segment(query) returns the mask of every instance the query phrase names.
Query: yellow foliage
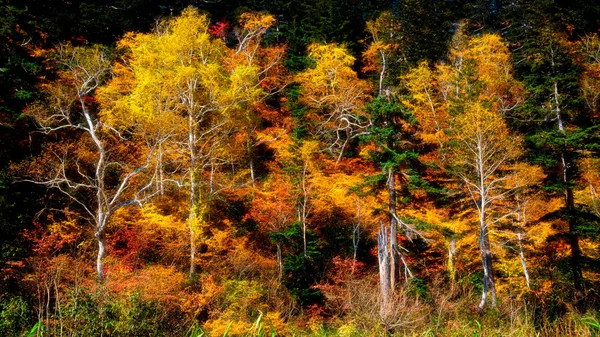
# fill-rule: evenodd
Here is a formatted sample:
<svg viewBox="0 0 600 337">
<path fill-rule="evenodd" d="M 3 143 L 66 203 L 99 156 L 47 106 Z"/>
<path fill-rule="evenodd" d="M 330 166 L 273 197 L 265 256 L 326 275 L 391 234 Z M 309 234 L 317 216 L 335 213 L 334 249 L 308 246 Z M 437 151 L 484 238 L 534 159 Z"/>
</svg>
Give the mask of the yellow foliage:
<svg viewBox="0 0 600 337">
<path fill-rule="evenodd" d="M 123 126 L 137 125 L 157 139 L 173 133 L 185 133 L 188 122 L 182 118 L 186 113 L 205 120 L 207 111 L 212 111 L 215 118 L 231 118 L 237 111 L 239 102 L 244 101 L 252 103 L 262 97 L 262 90 L 258 85 L 260 68 L 253 64 L 236 64 L 227 58 L 233 55 L 222 40 L 213 38 L 208 32 L 208 18 L 189 6 L 180 16 L 162 22 L 157 29 L 159 33 L 139 34 L 127 34 L 118 45 L 131 51 L 126 55 L 128 67 L 115 65 L 115 78 L 104 88 L 100 89 L 104 109 L 103 114 L 107 120 L 120 121 Z M 253 27 L 267 24 L 273 19 L 263 16 L 242 15 L 246 25 Z"/>
<path fill-rule="evenodd" d="M 352 322 L 349 322 L 344 324 L 338 328 L 337 332 L 340 337 L 350 337 L 357 336 L 360 332 L 355 326 Z"/>
<path fill-rule="evenodd" d="M 264 324 L 263 331 L 267 332 L 271 332 L 271 330 L 275 331 L 279 335 L 284 336 L 288 334 L 288 329 L 287 325 L 279 312 L 267 312 L 263 318 Z"/>
<path fill-rule="evenodd" d="M 105 285 L 107 288 L 116 293 L 131 295 L 138 293 L 146 300 L 156 300 L 164 304 L 180 306 L 184 294 L 182 293 L 186 285 L 185 275 L 171 266 L 167 267 L 158 265 L 154 265 L 135 271 L 130 271 L 126 269 L 116 269 L 110 273 L 106 280 Z"/>
<path fill-rule="evenodd" d="M 362 53 L 362 57 L 364 64 L 362 71 L 366 72 L 373 71 L 380 71 L 383 65 L 382 55 L 385 55 L 386 52 L 393 49 L 393 47 L 391 44 L 387 44 L 380 41 L 375 41 L 370 44 L 366 50 Z"/>
<path fill-rule="evenodd" d="M 320 121 L 320 132 L 327 140 L 330 149 L 341 147 L 340 153 L 342 152 L 346 141 L 355 131 L 365 127 L 359 117 L 364 114 L 362 107 L 370 98 L 368 94 L 371 90 L 371 86 L 367 81 L 359 79 L 355 71 L 351 68 L 355 60 L 344 47 L 336 44 L 311 44 L 308 49 L 309 55 L 315 62 L 315 66 L 296 75 L 295 79 L 300 85 L 302 94 L 300 100 L 309 107 L 313 109 L 314 114 L 310 116 Z"/>
<path fill-rule="evenodd" d="M 246 12 L 241 15 L 239 20 L 240 24 L 244 29 L 252 31 L 258 31 L 264 34 L 268 28 L 272 26 L 276 22 L 275 18 L 271 15 L 258 13 Z"/>
<path fill-rule="evenodd" d="M 218 318 L 209 320 L 204 324 L 204 328 L 209 332 L 211 336 L 246 336 L 248 332 L 252 330 L 252 324 L 248 322 L 244 321 L 227 319 L 228 318 L 218 317 Z"/>
<path fill-rule="evenodd" d="M 533 187 L 538 185 L 545 179 L 546 175 L 543 170 L 540 166 L 536 166 L 523 162 L 512 164 L 510 168 L 514 173 L 507 178 L 506 185 L 508 188 L 529 187 Z"/>
<path fill-rule="evenodd" d="M 412 110 L 419 121 L 423 133 L 422 137 L 425 142 L 433 142 L 441 144 L 445 138 L 445 134 L 444 130 L 447 126 L 449 116 L 440 101 L 435 79 L 436 75 L 430 68 L 427 62 L 423 61 L 417 67 L 412 69 L 405 75 L 402 78 L 411 95 L 409 100 L 404 102 Z"/>
</svg>

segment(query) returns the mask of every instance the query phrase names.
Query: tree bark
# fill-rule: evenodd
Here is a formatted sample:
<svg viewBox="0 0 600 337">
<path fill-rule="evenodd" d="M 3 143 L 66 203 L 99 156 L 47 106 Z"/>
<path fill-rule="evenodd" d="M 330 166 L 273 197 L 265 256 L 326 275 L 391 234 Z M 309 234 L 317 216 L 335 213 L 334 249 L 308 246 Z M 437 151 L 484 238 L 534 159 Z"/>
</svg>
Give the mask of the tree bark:
<svg viewBox="0 0 600 337">
<path fill-rule="evenodd" d="M 380 224 L 380 229 L 378 235 L 378 259 L 380 282 L 380 288 L 382 300 L 380 307 L 380 317 L 385 322 L 390 312 L 391 296 L 391 278 L 390 274 L 391 270 L 389 245 L 390 237 L 386 228 L 384 228 L 383 224 Z"/>
<path fill-rule="evenodd" d="M 527 267 L 523 248 L 522 243 L 522 237 L 521 233 L 516 234 L 518 237 L 520 254 L 520 258 L 525 278 L 526 282 L 527 288 L 530 289 L 530 278 Z"/>
<path fill-rule="evenodd" d="M 571 266 L 574 289 L 576 298 L 579 299 L 583 298 L 583 278 L 581 266 L 581 251 L 579 243 L 579 238 L 576 227 L 577 222 L 575 218 L 575 206 L 572 187 L 568 186 L 570 182 L 567 173 L 567 166 L 565 162 L 564 152 L 560 155 L 563 162 L 563 168 L 565 175 L 565 179 L 564 183 L 565 187 L 565 193 L 566 205 L 569 227 L 568 239 L 571 250 Z"/>
<path fill-rule="evenodd" d="M 398 223 L 396 217 L 396 196 L 395 175 L 393 169 L 390 168 L 388 172 L 388 186 L 390 229 L 389 239 L 390 245 L 389 249 L 390 261 L 389 260 L 390 268 L 389 276 L 390 278 L 390 288 L 392 293 L 394 292 L 396 284 L 396 277 L 398 273 L 398 267 L 399 265 L 397 253 L 398 252 L 397 231 Z"/>
<path fill-rule="evenodd" d="M 379 90 L 378 94 L 380 97 L 383 96 L 383 84 L 385 76 L 386 69 L 387 63 L 385 52 L 384 53 L 381 49 L 380 54 L 382 58 L 382 68 L 379 75 Z"/>
<path fill-rule="evenodd" d="M 197 185 L 195 179 L 196 178 L 194 173 L 196 169 L 195 132 L 193 114 L 190 112 L 188 116 L 188 124 L 189 131 L 188 138 L 188 147 L 190 158 L 190 166 L 189 170 L 190 187 L 189 210 L 188 223 L 189 221 L 190 258 L 189 275 L 193 276 L 196 272 L 195 254 L 196 250 L 195 239 L 195 229 L 197 220 L 196 209 L 196 203 Z"/>
<path fill-rule="evenodd" d="M 452 239 L 448 249 L 448 271 L 451 284 L 452 288 L 454 285 L 456 276 L 455 259 L 456 243 L 456 239 Z"/>
<path fill-rule="evenodd" d="M 276 244 L 277 249 L 276 258 L 277 258 L 278 270 L 278 277 L 280 282 L 283 276 L 283 262 L 282 255 L 281 244 L 279 243 Z"/>
<path fill-rule="evenodd" d="M 483 268 L 484 272 L 483 287 L 481 301 L 479 305 L 479 309 L 483 310 L 487 302 L 488 291 L 491 298 L 491 305 L 494 309 L 496 306 L 496 294 L 495 283 L 493 274 L 493 270 L 491 250 L 488 231 L 486 227 L 481 230 L 480 239 L 480 247 L 482 259 Z"/>
<path fill-rule="evenodd" d="M 476 165 L 478 172 L 479 180 L 479 184 L 478 188 L 479 192 L 479 203 L 478 207 L 480 231 L 480 248 L 484 273 L 482 297 L 479 306 L 480 311 L 485 307 L 487 300 L 487 294 L 489 290 L 492 302 L 491 306 L 495 308 L 496 306 L 496 293 L 494 281 L 491 251 L 491 247 L 489 239 L 489 230 L 487 222 L 487 207 L 490 202 L 487 198 L 489 187 L 486 182 L 486 171 L 484 161 L 486 154 L 484 150 L 485 146 L 479 141 L 477 145 L 477 158 Z"/>
<path fill-rule="evenodd" d="M 570 186 L 571 181 L 569 169 L 570 164 L 567 158 L 567 146 L 565 142 L 560 153 L 560 157 L 562 169 L 565 199 L 565 203 L 568 219 L 569 229 L 568 236 L 568 240 L 571 250 L 571 267 L 575 296 L 579 299 L 583 297 L 583 277 L 580 263 L 581 257 L 581 250 L 579 244 L 579 239 L 576 228 L 575 210 L 575 206 L 572 188 Z M 560 107 L 559 93 L 558 86 L 558 82 L 554 80 L 554 91 L 555 109 L 558 127 L 559 131 L 565 136 L 566 133 Z"/>
<path fill-rule="evenodd" d="M 361 208 L 360 199 L 358 199 L 357 202 L 357 221 L 353 227 L 352 239 L 353 245 L 353 256 L 352 275 L 355 271 L 356 264 L 357 258 L 357 254 L 358 246 L 360 238 L 361 222 Z"/>
<path fill-rule="evenodd" d="M 98 280 L 103 281 L 105 277 L 104 271 L 103 260 L 106 254 L 106 247 L 105 234 L 104 230 L 99 230 L 96 234 L 97 241 L 98 245 L 98 251 L 96 265 L 96 269 Z"/>
</svg>

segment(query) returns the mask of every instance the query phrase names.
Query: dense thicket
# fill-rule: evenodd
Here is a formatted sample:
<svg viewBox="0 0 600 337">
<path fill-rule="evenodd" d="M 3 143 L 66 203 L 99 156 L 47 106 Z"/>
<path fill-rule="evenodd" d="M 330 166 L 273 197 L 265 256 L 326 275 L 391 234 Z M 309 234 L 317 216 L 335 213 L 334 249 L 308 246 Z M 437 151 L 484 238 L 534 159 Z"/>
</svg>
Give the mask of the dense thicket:
<svg viewBox="0 0 600 337">
<path fill-rule="evenodd" d="M 223 335 L 507 335 L 594 335 L 599 332 L 600 240 L 600 5 L 594 1 L 406 0 L 390 1 L 159 1 L 0 1 L 0 335 L 218 336 Z"/>
</svg>

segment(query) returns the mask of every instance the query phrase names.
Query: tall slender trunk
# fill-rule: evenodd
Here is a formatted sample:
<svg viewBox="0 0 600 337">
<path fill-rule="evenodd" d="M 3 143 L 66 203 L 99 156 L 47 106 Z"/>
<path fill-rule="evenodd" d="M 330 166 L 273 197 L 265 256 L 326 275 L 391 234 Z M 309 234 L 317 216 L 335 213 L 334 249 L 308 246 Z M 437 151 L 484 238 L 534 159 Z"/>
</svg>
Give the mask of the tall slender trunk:
<svg viewBox="0 0 600 337">
<path fill-rule="evenodd" d="M 278 278 L 281 282 L 281 280 L 283 276 L 283 262 L 282 255 L 281 244 L 279 243 L 276 244 L 277 249 L 276 258 L 277 258 L 278 270 Z"/>
<path fill-rule="evenodd" d="M 251 156 L 249 166 L 250 168 L 251 180 L 254 185 L 255 182 L 255 176 L 254 165 L 254 161 L 252 157 Z"/>
<path fill-rule="evenodd" d="M 530 289 L 530 278 L 527 267 L 524 251 L 522 243 L 523 239 L 523 229 L 527 223 L 526 212 L 526 202 L 521 203 L 523 204 L 519 204 L 519 208 L 517 214 L 517 221 L 519 225 L 519 232 L 517 233 L 517 237 L 519 245 L 519 253 L 522 266 L 526 282 L 527 288 Z"/>
<path fill-rule="evenodd" d="M 482 258 L 482 262 L 484 271 L 483 290 L 482 293 L 481 301 L 479 305 L 479 309 L 482 310 L 485 306 L 487 302 L 487 298 L 488 292 L 491 299 L 491 305 L 494 309 L 496 306 L 496 294 L 495 283 L 493 274 L 493 270 L 491 250 L 489 239 L 489 236 L 487 228 L 484 228 L 481 233 L 480 238 L 480 246 Z"/>
<path fill-rule="evenodd" d="M 448 269 L 449 277 L 451 282 L 451 286 L 454 287 L 456 275 L 455 259 L 456 245 L 456 240 L 457 239 L 453 238 L 450 243 L 450 244 L 448 248 Z"/>
<path fill-rule="evenodd" d="M 253 139 L 251 135 L 251 137 L 247 142 L 247 149 L 249 157 L 249 164 L 251 179 L 251 180 L 254 185 L 256 178 L 255 174 L 254 153 Z"/>
<path fill-rule="evenodd" d="M 104 182 L 105 170 L 105 150 L 104 145 L 96 133 L 96 124 L 93 122 L 92 117 L 85 103 L 84 97 L 80 94 L 79 97 L 79 101 L 82 107 L 82 111 L 87 125 L 87 130 L 91 137 L 98 151 L 98 159 L 96 163 L 95 177 L 96 183 L 96 225 L 96 231 L 95 235 L 98 243 L 98 251 L 96 265 L 96 269 L 98 280 L 103 281 L 104 279 L 104 272 L 103 259 L 106 254 L 105 227 L 108 222 L 108 202 L 105 196 Z"/>
<path fill-rule="evenodd" d="M 160 142 L 158 148 L 157 154 L 157 158 L 158 182 L 158 187 L 157 185 L 158 191 L 160 196 L 164 196 L 164 179 L 163 158 L 163 153 L 162 142 Z"/>
<path fill-rule="evenodd" d="M 358 246 L 360 238 L 361 220 L 361 206 L 360 199 L 357 199 L 357 221 L 355 225 L 354 226 L 352 235 L 353 249 L 353 260 L 352 269 L 351 273 L 354 274 L 356 265 L 357 258 L 357 254 Z"/>
<path fill-rule="evenodd" d="M 380 52 L 382 59 L 382 68 L 380 72 L 379 79 L 379 91 L 378 93 L 380 97 L 383 95 L 383 84 L 385 76 L 386 69 L 387 63 L 385 52 L 381 51 Z"/>
<path fill-rule="evenodd" d="M 483 268 L 484 272 L 483 288 L 481 300 L 479 307 L 481 311 L 485 307 L 487 300 L 487 294 L 489 290 L 491 298 L 491 306 L 496 308 L 496 293 L 493 272 L 491 249 L 489 238 L 489 230 L 487 222 L 487 207 L 490 202 L 487 198 L 489 187 L 486 181 L 486 173 L 484 159 L 486 155 L 483 145 L 480 140 L 477 145 L 477 155 L 476 166 L 479 179 L 478 187 L 479 199 L 478 212 L 479 216 L 480 234 L 479 242 Z"/>
<path fill-rule="evenodd" d="M 307 187 L 306 182 L 308 171 L 308 161 L 303 164 L 302 181 L 301 180 L 302 195 L 302 199 L 298 205 L 298 221 L 302 224 L 303 238 L 303 248 L 304 256 L 307 257 L 307 226 L 306 219 L 308 215 L 309 190 L 310 187 Z"/>
<path fill-rule="evenodd" d="M 396 196 L 395 175 L 393 169 L 390 168 L 388 172 L 388 179 L 387 183 L 388 187 L 390 230 L 389 238 L 390 242 L 390 252 L 389 250 L 390 258 L 390 288 L 392 292 L 394 292 L 396 283 L 396 277 L 398 273 L 398 265 L 399 267 L 397 251 L 398 253 L 397 231 L 398 223 L 396 217 L 397 216 L 396 209 Z"/>
<path fill-rule="evenodd" d="M 188 117 L 189 128 L 188 141 L 189 142 L 188 147 L 190 158 L 190 166 L 189 171 L 190 187 L 189 210 L 188 224 L 189 228 L 190 252 L 190 258 L 189 275 L 191 276 L 196 273 L 195 253 L 196 252 L 195 237 L 195 229 L 197 220 L 196 209 L 196 204 L 197 184 L 195 180 L 196 160 L 194 122 L 191 112 Z"/>
<path fill-rule="evenodd" d="M 100 281 L 104 280 L 104 273 L 103 258 L 104 258 L 106 254 L 106 249 L 105 232 L 106 231 L 102 230 L 96 233 L 96 235 L 98 246 L 98 251 L 96 264 L 96 268 L 97 276 Z"/>
<path fill-rule="evenodd" d="M 564 151 L 561 155 L 561 159 L 563 160 L 563 168 L 566 178 L 564 182 L 565 186 L 565 195 L 568 218 L 569 228 L 568 238 L 571 249 L 571 265 L 574 288 L 576 297 L 580 300 L 583 296 L 583 278 L 581 266 L 581 251 L 579 243 L 579 238 L 576 227 L 576 220 L 574 215 L 575 211 L 575 206 L 573 192 L 572 188 L 569 185 L 570 181 L 567 175 L 567 170 L 564 158 Z"/>
<path fill-rule="evenodd" d="M 525 278 L 526 282 L 527 288 L 530 289 L 530 278 L 527 267 L 525 258 L 524 251 L 522 244 L 522 237 L 521 233 L 518 233 L 517 238 L 518 236 L 520 254 L 520 258 Z"/>
<path fill-rule="evenodd" d="M 583 279 L 581 267 L 581 250 L 579 244 L 579 237 L 576 230 L 576 221 L 574 216 L 575 210 L 575 206 L 572 187 L 570 186 L 571 180 L 569 170 L 570 163 L 567 158 L 567 147 L 565 142 L 560 153 L 561 164 L 562 168 L 565 200 L 565 204 L 568 216 L 569 229 L 568 236 L 568 240 L 571 250 L 571 266 L 574 288 L 576 297 L 580 299 L 583 295 Z M 554 81 L 554 90 L 555 110 L 557 119 L 558 129 L 565 136 L 565 129 L 562 117 L 559 97 L 558 82 Z"/>
<path fill-rule="evenodd" d="M 390 313 L 391 305 L 391 294 L 392 290 L 390 282 L 392 278 L 390 274 L 391 270 L 390 259 L 390 246 L 389 244 L 390 238 L 388 230 L 380 222 L 380 229 L 378 235 L 378 261 L 380 281 L 380 288 L 382 300 L 380 307 L 380 316 L 383 321 L 385 321 Z"/>
</svg>

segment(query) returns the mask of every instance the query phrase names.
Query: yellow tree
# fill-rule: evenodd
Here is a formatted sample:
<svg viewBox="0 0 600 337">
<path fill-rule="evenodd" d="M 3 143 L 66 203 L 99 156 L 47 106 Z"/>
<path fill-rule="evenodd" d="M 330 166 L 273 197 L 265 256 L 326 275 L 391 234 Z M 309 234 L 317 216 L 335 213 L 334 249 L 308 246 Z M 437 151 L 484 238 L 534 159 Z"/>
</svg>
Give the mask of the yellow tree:
<svg viewBox="0 0 600 337">
<path fill-rule="evenodd" d="M 98 116 L 96 100 L 93 95 L 106 78 L 110 69 L 110 61 L 105 50 L 97 46 L 87 48 L 62 45 L 57 50 L 55 61 L 59 69 L 57 80 L 44 85 L 45 100 L 28 110 L 29 114 L 36 119 L 45 133 L 60 134 L 67 130 L 67 135 L 76 135 L 77 144 L 70 144 L 66 141 L 58 147 L 49 145 L 44 156 L 38 159 L 40 169 L 30 177 L 29 181 L 57 189 L 68 197 L 82 213 L 83 218 L 88 219 L 94 226 L 98 249 L 96 261 L 96 270 L 99 280 L 104 279 L 104 265 L 103 260 L 106 254 L 106 229 L 114 213 L 120 208 L 129 204 L 140 203 L 153 194 L 144 195 L 149 186 L 135 182 L 137 176 L 150 165 L 152 149 L 140 149 L 142 160 L 133 156 L 128 156 L 120 143 L 125 141 L 110 123 Z M 127 142 L 130 151 L 135 153 L 138 145 L 133 139 Z"/>
<path fill-rule="evenodd" d="M 505 232 L 505 237 L 508 236 L 505 240 L 508 244 L 515 241 L 518 250 L 518 254 L 527 289 L 530 289 L 530 276 L 526 259 L 526 251 L 525 246 L 529 235 L 530 229 L 532 206 L 539 197 L 536 192 L 534 187 L 539 185 L 545 177 L 541 167 L 535 166 L 522 162 L 511 166 L 512 173 L 508 177 L 506 184 L 507 189 L 511 189 L 515 191 L 509 203 L 507 203 L 512 210 L 512 215 L 509 219 L 515 229 L 511 232 Z M 507 264 L 507 269 L 510 269 L 510 257 Z M 509 270 L 508 275 L 513 274 Z"/>
<path fill-rule="evenodd" d="M 400 30 L 399 23 L 397 19 L 393 17 L 392 12 L 386 11 L 381 13 L 377 19 L 366 22 L 366 30 L 369 34 L 372 41 L 362 55 L 364 64 L 363 71 L 367 72 L 376 70 L 379 74 L 378 83 L 378 95 L 383 96 L 389 94 L 387 89 L 384 90 L 384 85 L 388 69 L 389 58 L 398 51 L 399 47 L 397 41 L 398 37 L 396 36 Z"/>
<path fill-rule="evenodd" d="M 505 185 L 509 175 L 507 173 L 508 165 L 518 158 L 521 152 L 519 138 L 510 133 L 500 113 L 484 106 L 480 103 L 472 103 L 465 106 L 465 110 L 453 120 L 452 153 L 452 162 L 455 167 L 455 172 L 461 179 L 476 207 L 479 226 L 479 245 L 484 273 L 483 288 L 479 309 L 483 309 L 486 304 L 489 290 L 491 301 L 491 305 L 496 307 L 496 292 L 492 262 L 492 255 L 490 239 L 490 229 L 500 219 L 493 216 L 494 208 L 498 202 L 506 198 L 513 191 Z"/>
<path fill-rule="evenodd" d="M 315 117 L 318 122 L 317 134 L 324 139 L 331 154 L 336 155 L 338 162 L 342 157 L 345 149 L 349 141 L 365 133 L 365 130 L 369 123 L 361 109 L 369 99 L 368 93 L 371 89 L 369 83 L 358 78 L 356 73 L 351 67 L 355 60 L 342 45 L 330 44 L 311 44 L 308 49 L 309 55 L 315 62 L 314 68 L 310 68 L 297 75 L 295 79 L 300 85 L 302 94 L 301 101 L 315 111 Z"/>
<path fill-rule="evenodd" d="M 422 140 L 438 146 L 441 157 L 435 159 L 456 173 L 476 207 L 479 226 L 479 245 L 484 272 L 484 289 L 479 307 L 486 306 L 488 289 L 494 306 L 496 301 L 490 234 L 492 225 L 513 213 L 508 206 L 510 196 L 522 186 L 509 185 L 506 181 L 517 173 L 511 166 L 520 154 L 520 141 L 509 133 L 502 117 L 523 103 L 524 91 L 522 84 L 514 79 L 510 62 L 510 53 L 498 35 L 487 34 L 477 37 L 467 37 L 462 28 L 457 31 L 450 45 L 449 62 L 431 67 L 426 63 L 422 63 L 408 72 L 402 79 L 410 95 L 405 102 L 418 118 Z M 454 255 L 453 249 L 449 249 L 450 255 Z M 501 205 L 507 209 L 500 210 Z"/>
<path fill-rule="evenodd" d="M 230 154 L 231 138 L 248 106 L 264 96 L 260 83 L 260 67 L 247 58 L 257 50 L 253 49 L 255 38 L 264 32 L 265 28 L 250 27 L 252 38 L 247 39 L 238 53 L 227 47 L 223 41 L 210 36 L 208 18 L 191 7 L 184 10 L 179 16 L 160 22 L 153 33 L 127 35 L 120 44 L 130 50 L 126 60 L 131 72 L 122 71 L 123 76 L 133 75 L 134 83 L 126 94 L 108 105 L 114 108 L 108 112 L 115 118 L 141 125 L 151 142 L 161 144 L 162 149 L 171 149 L 170 158 L 172 170 L 170 180 L 189 194 L 189 211 L 188 220 L 190 255 L 190 275 L 196 272 L 196 243 L 199 228 L 204 228 L 212 198 L 222 189 L 217 180 L 219 168 L 232 161 Z M 117 77 L 111 84 L 117 86 L 126 80 Z M 106 93 L 107 97 L 118 88 L 109 88 Z M 240 53 L 246 55 L 242 59 L 250 62 L 240 62 Z"/>
<path fill-rule="evenodd" d="M 478 91 L 479 99 L 491 102 L 495 108 L 504 115 L 513 110 L 523 103 L 525 93 L 523 85 L 512 76 L 512 64 L 510 58 L 510 52 L 498 34 L 485 34 L 481 36 L 469 39 L 463 54 L 466 61 L 473 64 L 474 73 L 478 87 L 472 89 L 470 85 L 463 89 Z"/>
<path fill-rule="evenodd" d="M 285 45 L 262 46 L 262 37 L 275 22 L 273 15 L 261 13 L 247 12 L 240 15 L 239 26 L 234 31 L 238 44 L 236 48 L 229 50 L 230 55 L 227 61 L 229 69 L 241 65 L 252 67 L 258 76 L 258 85 L 263 91 L 265 97 L 277 94 L 287 85 L 288 76 L 282 61 L 285 56 Z M 266 108 L 260 105 L 247 107 L 239 117 L 240 132 L 246 139 L 246 150 L 249 157 L 250 176 L 253 182 L 256 180 L 255 169 L 255 146 L 261 142 L 256 143 L 257 130 L 261 122 L 259 111 Z"/>
<path fill-rule="evenodd" d="M 416 67 L 410 70 L 406 75 L 402 76 L 403 81 L 410 94 L 409 99 L 405 100 L 405 104 L 409 107 L 419 121 L 420 124 L 421 136 L 424 142 L 436 144 L 442 148 L 447 139 L 445 131 L 448 127 L 448 121 L 450 117 L 446 110 L 447 106 L 439 91 L 439 86 L 438 77 L 442 77 L 439 70 L 432 70 L 427 62 L 423 61 Z"/>
</svg>

